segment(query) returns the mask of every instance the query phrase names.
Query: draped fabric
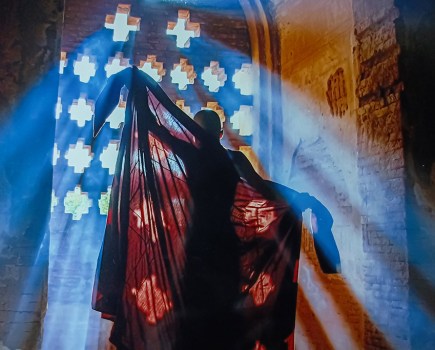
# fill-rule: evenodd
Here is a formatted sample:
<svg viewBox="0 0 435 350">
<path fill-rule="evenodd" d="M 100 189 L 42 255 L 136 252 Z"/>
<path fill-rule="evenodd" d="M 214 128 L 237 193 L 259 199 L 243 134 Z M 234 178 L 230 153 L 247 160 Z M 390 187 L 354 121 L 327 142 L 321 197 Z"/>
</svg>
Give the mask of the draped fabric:
<svg viewBox="0 0 435 350">
<path fill-rule="evenodd" d="M 287 341 L 294 328 L 297 282 L 297 266 L 300 244 L 300 213 L 294 213 L 286 202 L 268 200 L 239 177 L 225 149 L 175 106 L 152 79 L 135 68 L 130 68 L 110 78 L 97 103 L 94 129 L 96 134 L 119 99 L 119 92 L 124 84 L 129 89 L 124 126 L 119 151 L 104 239 L 99 258 L 92 303 L 94 309 L 114 321 L 110 340 L 120 349 L 287 349 Z"/>
</svg>

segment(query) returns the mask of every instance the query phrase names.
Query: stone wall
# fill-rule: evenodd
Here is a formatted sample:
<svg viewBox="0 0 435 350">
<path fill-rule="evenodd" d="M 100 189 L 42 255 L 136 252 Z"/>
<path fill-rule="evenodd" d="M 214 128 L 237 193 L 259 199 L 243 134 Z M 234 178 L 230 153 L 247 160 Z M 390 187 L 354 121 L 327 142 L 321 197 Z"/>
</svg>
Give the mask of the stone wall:
<svg viewBox="0 0 435 350">
<path fill-rule="evenodd" d="M 332 278 L 308 267 L 316 260 L 305 244 L 306 267 L 301 266 L 301 295 L 299 307 L 299 327 L 296 333 L 296 344 L 303 348 L 318 347 L 325 343 L 334 348 L 350 348 L 354 346 L 368 348 L 409 348 L 408 311 L 408 269 L 405 218 L 405 182 L 400 95 L 403 87 L 398 74 L 398 48 L 394 22 L 398 14 L 391 1 L 278 1 L 273 1 L 280 35 L 283 88 L 283 125 L 285 157 L 282 181 L 299 190 L 310 192 L 327 206 L 334 218 L 333 232 L 341 255 L 343 274 Z M 330 310 L 324 307 L 332 298 L 336 302 Z M 343 312 L 341 308 L 354 310 L 350 315 Z M 308 293 L 314 287 L 321 293 Z"/>
<path fill-rule="evenodd" d="M 298 302 L 298 322 L 295 336 L 297 348 L 355 348 L 361 346 L 363 339 L 364 296 L 362 268 L 363 256 L 360 217 L 360 197 L 358 191 L 356 111 L 354 65 L 352 56 L 353 44 L 353 20 L 352 5 L 350 1 L 274 1 L 276 21 L 280 34 L 283 124 L 282 128 L 284 153 L 280 181 L 302 192 L 308 192 L 322 202 L 329 210 L 334 218 L 333 232 L 341 257 L 342 273 L 337 275 L 326 275 L 321 272 L 311 243 L 303 244 L 300 272 L 300 292 Z M 304 242 L 311 242 L 307 232 L 304 237 Z"/>
<path fill-rule="evenodd" d="M 355 59 L 358 69 L 356 94 L 358 99 L 358 163 L 360 179 L 359 189 L 363 200 L 361 217 L 363 230 L 364 272 L 365 306 L 368 312 L 365 322 L 365 347 L 374 349 L 394 347 L 404 349 L 409 348 L 408 291 L 408 276 L 407 243 L 405 220 L 405 200 L 404 161 L 400 95 L 403 85 L 399 78 L 398 69 L 398 59 L 399 49 L 396 38 L 395 22 L 398 12 L 391 1 L 354 1 L 356 48 L 355 46 Z M 372 322 L 379 328 L 374 329 Z"/>
<path fill-rule="evenodd" d="M 40 346 L 44 314 L 46 309 L 48 258 L 48 230 L 47 225 L 49 215 L 52 177 L 51 168 L 51 155 L 54 137 L 54 106 L 57 94 L 57 70 L 55 65 L 59 57 L 58 44 L 58 34 L 62 12 L 61 2 L 48 0 L 36 2 L 20 1 L 2 2 L 0 8 L 0 126 L 0 284 L 0 348 L 9 349 L 36 349 Z"/>
</svg>

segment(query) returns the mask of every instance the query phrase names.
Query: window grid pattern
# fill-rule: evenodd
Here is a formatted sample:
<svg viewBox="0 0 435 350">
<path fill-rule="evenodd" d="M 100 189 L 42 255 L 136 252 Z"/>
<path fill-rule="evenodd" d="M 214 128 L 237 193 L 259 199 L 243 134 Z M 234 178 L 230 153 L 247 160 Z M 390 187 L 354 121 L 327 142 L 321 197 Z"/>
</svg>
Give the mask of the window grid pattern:
<svg viewBox="0 0 435 350">
<path fill-rule="evenodd" d="M 105 53 L 85 43 L 74 52 L 62 51 L 59 66 L 60 78 L 59 95 L 56 107 L 57 130 L 53 159 L 55 183 L 52 199 L 52 211 L 58 215 L 68 214 L 75 220 L 79 220 L 94 211 L 103 216 L 107 215 L 112 177 L 115 170 L 119 139 L 125 115 L 125 107 L 128 91 L 121 91 L 118 105 L 109 116 L 97 140 L 92 139 L 92 119 L 94 115 L 94 103 L 106 79 L 131 65 L 134 58 L 132 51 L 125 50 L 124 46 L 133 39 L 133 33 L 139 32 L 141 18 L 130 16 L 131 6 L 119 4 L 114 15 L 107 15 L 102 27 L 106 27 L 104 47 L 108 48 Z M 146 59 L 138 59 L 137 66 L 165 88 L 169 93 L 176 96 L 173 100 L 190 118 L 199 109 L 211 109 L 217 112 L 223 124 L 227 122 L 236 134 L 249 137 L 245 140 L 249 146 L 252 130 L 252 106 L 246 105 L 246 101 L 252 104 L 252 98 L 247 100 L 243 97 L 252 94 L 252 71 L 249 57 L 238 58 L 238 65 L 227 72 L 227 68 L 233 59 L 230 54 L 228 59 L 220 57 L 218 53 L 222 48 L 211 50 L 208 62 L 201 65 L 194 51 L 197 40 L 206 44 L 207 40 L 206 34 L 200 39 L 200 23 L 190 21 L 191 11 L 179 10 L 177 23 L 168 21 L 166 35 L 173 38 L 172 45 L 179 47 L 179 57 L 174 56 L 172 65 L 166 54 L 166 62 L 151 52 L 145 55 Z M 228 111 L 221 103 L 229 100 L 225 89 L 231 89 L 232 100 L 240 98 L 241 102 Z M 192 102 L 194 86 L 206 92 L 197 100 Z M 187 33 L 176 35 L 177 28 L 182 26 Z M 166 75 L 166 66 L 173 66 L 172 70 Z M 202 71 L 201 79 L 197 79 L 197 71 Z M 71 181 L 64 181 L 65 176 L 71 176 Z M 225 116 L 232 115 L 231 119 Z M 181 39 L 183 45 L 179 45 Z"/>
</svg>

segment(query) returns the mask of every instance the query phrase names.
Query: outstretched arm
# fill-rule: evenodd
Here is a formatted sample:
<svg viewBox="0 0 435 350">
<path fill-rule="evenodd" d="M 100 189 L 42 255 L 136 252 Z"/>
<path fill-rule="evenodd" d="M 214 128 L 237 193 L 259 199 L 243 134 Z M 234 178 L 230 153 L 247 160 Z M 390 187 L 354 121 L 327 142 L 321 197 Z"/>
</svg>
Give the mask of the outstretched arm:
<svg viewBox="0 0 435 350">
<path fill-rule="evenodd" d="M 240 151 L 236 151 L 228 150 L 228 153 L 240 177 L 246 180 L 248 184 L 254 188 L 258 191 L 267 199 L 273 200 L 278 198 L 277 193 L 273 189 L 255 170 L 250 162 L 244 154 Z"/>
<path fill-rule="evenodd" d="M 119 102 L 120 90 L 125 85 L 129 91 L 131 88 L 132 72 L 132 68 L 128 68 L 121 71 L 121 72 L 111 76 L 107 81 L 96 102 L 95 109 L 94 121 L 93 126 L 93 137 L 96 137 L 103 126 L 107 118 L 111 113 Z"/>
</svg>

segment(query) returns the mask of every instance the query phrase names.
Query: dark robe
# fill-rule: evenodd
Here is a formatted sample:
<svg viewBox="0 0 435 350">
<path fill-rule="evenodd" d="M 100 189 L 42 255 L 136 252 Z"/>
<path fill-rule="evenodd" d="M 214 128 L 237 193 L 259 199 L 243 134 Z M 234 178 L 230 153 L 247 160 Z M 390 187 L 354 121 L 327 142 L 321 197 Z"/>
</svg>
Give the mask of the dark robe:
<svg viewBox="0 0 435 350">
<path fill-rule="evenodd" d="M 269 198 L 241 179 L 225 149 L 171 102 L 158 85 L 151 78 L 134 67 L 123 71 L 110 78 L 96 104 L 95 135 L 118 101 L 119 92 L 124 84 L 129 90 L 126 109 L 126 119 L 122 134 L 104 240 L 99 258 L 93 296 L 93 308 L 114 321 L 110 339 L 119 349 L 164 350 L 179 349 L 191 350 L 220 349 L 286 349 L 294 327 L 296 306 L 297 276 L 301 229 L 301 211 L 291 208 L 285 200 Z"/>
</svg>

